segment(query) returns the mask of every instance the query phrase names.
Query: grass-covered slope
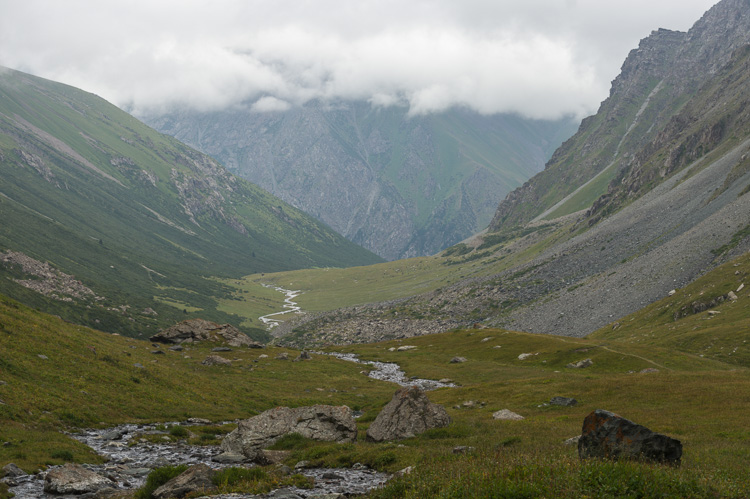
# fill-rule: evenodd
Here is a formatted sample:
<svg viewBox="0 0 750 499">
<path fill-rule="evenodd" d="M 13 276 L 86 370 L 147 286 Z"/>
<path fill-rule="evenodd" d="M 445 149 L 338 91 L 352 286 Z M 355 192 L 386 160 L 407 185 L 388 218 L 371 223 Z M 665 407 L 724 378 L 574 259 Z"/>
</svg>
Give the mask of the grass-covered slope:
<svg viewBox="0 0 750 499">
<path fill-rule="evenodd" d="M 497 329 L 470 329 L 377 344 L 330 348 L 359 353 L 363 358 L 398 362 L 409 376 L 452 379 L 460 386 L 428 393 L 431 400 L 445 406 L 454 422 L 450 426 L 395 443 L 368 443 L 364 432 L 397 387 L 362 375 L 362 366 L 319 355 L 301 363 L 274 359 L 282 349 L 250 350 L 234 349 L 230 366 L 204 366 L 200 363 L 214 345 L 191 345 L 186 351 L 154 355 L 150 343 L 87 329 L 41 314 L 11 300 L 0 298 L 0 346 L 3 350 L 0 395 L 0 451 L 0 466 L 13 461 L 29 471 L 65 461 L 94 462 L 100 459 L 59 430 L 129 422 L 177 421 L 196 416 L 218 421 L 249 416 L 277 405 L 346 404 L 365 413 L 358 421 L 359 441 L 343 445 L 288 439 L 278 445 L 292 452 L 284 461 L 291 466 L 303 459 L 315 466 L 350 466 L 357 461 L 387 472 L 413 466 L 411 474 L 372 494 L 376 497 L 745 497 L 750 491 L 746 470 L 750 460 L 745 443 L 750 416 L 747 397 L 737 396 L 750 389 L 748 366 L 699 356 L 697 350 L 645 345 L 604 338 L 582 339 L 520 333 Z M 580 463 L 575 445 L 565 445 L 563 441 L 580 433 L 584 416 L 594 409 L 605 408 L 682 441 L 684 448 L 681 468 L 625 463 Z M 497 421 L 491 414 L 506 408 L 525 417 L 523 421 Z M 554 395 L 577 398 L 574 408 L 546 404 Z M 587 369 L 571 369 L 566 364 L 588 358 L 594 363 Z M 453 454 L 456 446 L 474 447 L 466 454 Z M 389 349 L 408 344 L 417 348 L 400 352 Z M 465 363 L 449 364 L 454 355 L 467 358 Z"/>
<path fill-rule="evenodd" d="M 87 300 L 59 301 L 21 287 L 16 281 L 28 278 L 40 280 L 16 261 L 0 265 L 0 291 L 74 321 L 128 334 L 170 323 L 186 312 L 198 312 L 219 322 L 232 319 L 216 310 L 215 298 L 225 295 L 227 289 L 211 277 L 232 277 L 251 273 L 320 266 L 344 266 L 377 262 L 381 259 L 339 236 L 327 227 L 249 183 L 231 175 L 215 161 L 151 129 L 100 98 L 77 89 L 10 70 L 0 71 L 0 252 L 17 251 L 40 262 L 46 262 L 94 291 Z M 68 300 L 72 297 L 63 290 L 57 297 Z M 142 314 L 148 307 L 158 314 Z"/>
</svg>

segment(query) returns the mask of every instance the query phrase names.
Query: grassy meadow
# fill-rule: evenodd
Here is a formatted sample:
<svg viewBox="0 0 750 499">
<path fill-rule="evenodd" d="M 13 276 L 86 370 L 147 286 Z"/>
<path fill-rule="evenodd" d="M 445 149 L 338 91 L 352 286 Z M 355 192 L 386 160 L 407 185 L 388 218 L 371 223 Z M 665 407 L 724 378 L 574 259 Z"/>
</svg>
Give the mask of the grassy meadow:
<svg viewBox="0 0 750 499">
<path fill-rule="evenodd" d="M 750 410 L 750 372 L 742 356 L 701 355 L 701 341 L 681 343 L 665 334 L 663 341 L 636 341 L 624 325 L 583 339 L 529 334 L 495 329 L 471 329 L 376 344 L 341 346 L 334 350 L 357 353 L 364 359 L 398 362 L 409 376 L 452 380 L 460 386 L 429 392 L 429 399 L 446 407 L 454 424 L 399 442 L 374 444 L 364 441 L 365 430 L 398 387 L 362 375 L 363 366 L 320 355 L 302 363 L 275 359 L 282 350 L 296 358 L 297 352 L 274 347 L 258 350 L 236 349 L 223 355 L 234 361 L 230 366 L 204 366 L 200 363 L 214 345 L 195 345 L 175 353 L 139 340 L 95 331 L 36 312 L 4 297 L 0 301 L 0 382 L 0 466 L 12 461 L 28 471 L 65 461 L 96 462 L 100 459 L 61 431 L 128 422 L 167 422 L 202 416 L 216 422 L 248 417 L 277 405 L 345 404 L 365 413 L 358 421 L 359 437 L 357 443 L 341 445 L 289 438 L 276 445 L 290 452 L 286 464 L 307 460 L 317 466 L 349 466 L 357 462 L 391 473 L 412 465 L 412 473 L 389 483 L 384 489 L 370 493 L 374 497 L 744 497 L 750 493 L 746 470 L 750 464 Z M 680 468 L 633 463 L 579 462 L 575 445 L 565 445 L 564 440 L 579 434 L 584 416 L 596 408 L 606 409 L 682 441 L 685 450 Z M 708 320 L 708 310 L 666 325 L 651 320 L 653 333 L 701 320 L 714 326 L 702 332 L 714 338 L 723 321 L 729 339 L 735 312 L 748 298 L 742 295 L 738 301 L 721 303 Z M 724 274 L 731 282 L 745 263 L 719 268 L 718 278 L 703 286 L 719 286 Z M 524 421 L 496 421 L 491 413 L 507 408 L 525 417 Z M 554 395 L 577 398 L 574 408 L 547 404 Z M 585 369 L 569 369 L 566 364 L 590 357 L 594 365 Z M 651 317 L 647 309 L 642 317 L 622 320 L 645 327 Z M 453 454 L 456 446 L 474 447 L 468 454 Z M 409 344 L 417 348 L 400 352 L 389 349 Z M 465 363 L 449 363 L 454 355 L 467 358 Z"/>
</svg>

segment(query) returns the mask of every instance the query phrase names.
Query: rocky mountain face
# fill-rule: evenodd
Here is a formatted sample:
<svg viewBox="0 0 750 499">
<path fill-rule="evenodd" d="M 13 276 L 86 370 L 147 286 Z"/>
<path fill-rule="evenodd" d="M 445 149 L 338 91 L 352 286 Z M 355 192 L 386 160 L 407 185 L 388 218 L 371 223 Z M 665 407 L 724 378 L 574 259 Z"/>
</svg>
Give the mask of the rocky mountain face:
<svg viewBox="0 0 750 499">
<path fill-rule="evenodd" d="M 640 309 L 697 279 L 718 265 L 750 250 L 750 45 L 739 46 L 725 58 L 707 61 L 703 55 L 718 53 L 708 46 L 696 51 L 704 73 L 683 81 L 680 92 L 671 82 L 674 102 L 683 101 L 670 115 L 662 105 L 653 111 L 652 131 L 619 143 L 618 157 L 627 158 L 606 190 L 588 209 L 550 220 L 527 221 L 521 229 L 510 227 L 534 216 L 527 206 L 504 212 L 534 191 L 541 200 L 546 194 L 539 178 L 549 179 L 550 167 L 502 203 L 498 213 L 506 213 L 499 232 L 486 234 L 473 250 L 460 256 L 467 262 L 497 262 L 511 257 L 518 261 L 498 273 L 468 280 L 410 299 L 338 311 L 297 327 L 297 342 L 340 339 L 351 342 L 426 334 L 476 322 L 531 332 L 583 336 Z M 664 32 L 650 35 L 640 50 L 655 44 L 652 54 L 672 53 L 674 58 L 683 58 L 682 47 L 694 46 L 696 39 L 730 44 L 750 32 L 738 33 L 748 21 L 748 2 L 735 0 L 718 3 L 691 31 L 688 36 Z M 586 119 L 581 127 L 591 138 L 605 133 L 594 125 L 612 130 L 611 112 L 633 88 L 625 74 L 614 81 L 612 95 L 598 115 Z M 655 58 L 644 70 L 645 59 L 632 52 L 623 69 L 630 75 L 641 70 L 673 79 L 677 62 L 670 60 L 666 69 L 659 68 Z M 553 155 L 553 162 L 576 148 L 594 147 L 580 132 Z M 576 171 L 557 168 L 563 179 L 571 179 Z M 590 162 L 581 161 L 583 170 L 596 163 L 593 155 Z M 710 302 L 714 295 L 694 298 Z M 647 105 L 639 116 L 650 114 Z M 729 290 L 716 290 L 719 297 Z"/>
<path fill-rule="evenodd" d="M 727 64 L 737 49 L 750 42 L 750 0 L 723 0 L 708 11 L 687 33 L 659 29 L 641 41 L 639 47 L 631 51 L 623 65 L 620 75 L 613 81 L 609 97 L 602 103 L 597 114 L 583 120 L 578 132 L 554 153 L 545 170 L 511 193 L 501 202 L 490 225 L 490 232 L 538 218 L 548 219 L 589 208 L 597 197 L 606 193 L 609 182 L 621 178 L 623 170 L 631 167 L 634 155 L 655 138 L 682 106 Z"/>
<path fill-rule="evenodd" d="M 240 322 L 217 310 L 217 299 L 229 293 L 217 278 L 237 277 L 252 273 L 305 267 L 361 265 L 381 261 L 379 257 L 349 242 L 323 224 L 228 171 L 211 158 L 153 130 L 102 99 L 83 91 L 0 67 L 0 292 L 72 321 L 126 334 L 145 334 L 149 328 L 171 324 L 193 311 L 218 322 Z"/>
<path fill-rule="evenodd" d="M 302 107 L 283 112 L 267 113 L 233 110 L 210 113 L 179 111 L 164 115 L 143 117 L 148 124 L 222 161 L 230 171 L 256 183 L 289 203 L 321 220 L 349 239 L 388 259 L 395 259 L 435 253 L 485 228 L 502 197 L 541 169 L 553 150 L 575 130 L 571 119 L 552 122 L 530 120 L 511 115 L 483 116 L 467 111 L 457 110 L 430 116 L 409 116 L 405 108 L 374 108 L 363 102 L 328 104 L 312 102 Z"/>
</svg>

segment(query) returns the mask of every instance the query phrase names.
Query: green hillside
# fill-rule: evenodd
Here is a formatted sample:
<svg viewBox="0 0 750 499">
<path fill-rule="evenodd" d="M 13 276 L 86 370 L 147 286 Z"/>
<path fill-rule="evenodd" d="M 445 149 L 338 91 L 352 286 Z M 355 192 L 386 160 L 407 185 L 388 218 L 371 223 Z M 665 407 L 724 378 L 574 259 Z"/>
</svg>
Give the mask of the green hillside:
<svg viewBox="0 0 750 499">
<path fill-rule="evenodd" d="M 229 322 L 232 318 L 216 310 L 216 298 L 226 295 L 228 289 L 215 278 L 309 267 L 358 265 L 379 262 L 380 258 L 345 240 L 326 226 L 245 181 L 234 177 L 211 159 L 151 129 L 100 98 L 77 89 L 10 70 L 0 71 L 0 254 L 19 252 L 39 262 L 47 262 L 91 290 L 84 300 L 58 290 L 56 299 L 19 285 L 18 280 L 45 280 L 12 258 L 0 267 L 0 291 L 73 321 L 131 335 L 151 331 L 194 312 L 217 321 Z"/>
</svg>

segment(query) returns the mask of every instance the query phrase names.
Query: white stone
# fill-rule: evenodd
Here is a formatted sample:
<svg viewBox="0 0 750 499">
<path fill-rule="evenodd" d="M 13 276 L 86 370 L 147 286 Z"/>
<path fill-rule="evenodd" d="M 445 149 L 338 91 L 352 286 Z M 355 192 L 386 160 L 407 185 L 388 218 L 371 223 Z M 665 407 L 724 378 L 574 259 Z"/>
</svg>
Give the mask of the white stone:
<svg viewBox="0 0 750 499">
<path fill-rule="evenodd" d="M 518 414 L 513 412 L 508 409 L 504 409 L 493 413 L 493 419 L 500 420 L 524 420 L 525 418 Z"/>
</svg>

